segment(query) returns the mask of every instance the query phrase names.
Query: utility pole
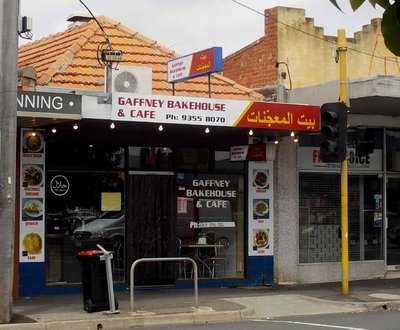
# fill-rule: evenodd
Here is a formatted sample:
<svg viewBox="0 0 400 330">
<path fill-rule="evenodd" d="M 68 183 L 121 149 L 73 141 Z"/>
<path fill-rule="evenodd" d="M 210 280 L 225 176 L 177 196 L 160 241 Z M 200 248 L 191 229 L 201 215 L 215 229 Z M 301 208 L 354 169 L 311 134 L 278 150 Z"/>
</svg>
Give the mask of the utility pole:
<svg viewBox="0 0 400 330">
<path fill-rule="evenodd" d="M 349 263 L 348 234 L 348 165 L 347 154 L 341 164 L 341 241 L 341 248 L 342 278 L 342 286 L 341 291 L 343 295 L 347 295 L 349 292 Z M 347 60 L 346 62 L 347 46 L 346 31 L 343 29 L 338 29 L 338 48 L 339 74 L 339 101 L 345 104 L 348 104 L 347 80 Z"/>
<path fill-rule="evenodd" d="M 15 212 L 15 191 L 16 145 L 16 110 L 17 106 L 16 102 L 17 92 L 17 51 L 18 43 L 17 30 L 19 7 L 19 0 L 0 0 L 0 111 L 0 323 L 9 323 L 11 318 L 12 310 L 12 289 L 14 254 L 14 234 Z"/>
</svg>

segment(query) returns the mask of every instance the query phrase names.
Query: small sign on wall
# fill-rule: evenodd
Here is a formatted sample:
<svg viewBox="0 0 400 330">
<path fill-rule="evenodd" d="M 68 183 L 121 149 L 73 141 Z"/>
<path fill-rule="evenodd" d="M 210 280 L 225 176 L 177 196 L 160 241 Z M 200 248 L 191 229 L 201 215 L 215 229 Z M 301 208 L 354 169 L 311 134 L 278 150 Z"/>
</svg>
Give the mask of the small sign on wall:
<svg viewBox="0 0 400 330">
<path fill-rule="evenodd" d="M 101 211 L 105 212 L 106 211 L 121 211 L 121 201 L 122 201 L 121 197 L 121 193 L 115 192 L 102 192 L 101 195 Z"/>
</svg>

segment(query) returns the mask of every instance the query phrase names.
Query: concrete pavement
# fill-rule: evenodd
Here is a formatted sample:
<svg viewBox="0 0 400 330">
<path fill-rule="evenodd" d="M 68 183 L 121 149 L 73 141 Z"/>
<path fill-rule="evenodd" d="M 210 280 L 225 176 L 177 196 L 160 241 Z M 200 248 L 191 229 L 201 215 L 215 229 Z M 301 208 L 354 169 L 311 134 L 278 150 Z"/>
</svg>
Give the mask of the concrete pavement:
<svg viewBox="0 0 400 330">
<path fill-rule="evenodd" d="M 380 280 L 351 282 L 351 294 L 346 297 L 341 296 L 338 283 L 313 285 L 235 288 L 199 289 L 200 308 L 193 310 L 193 290 L 173 289 L 139 289 L 135 294 L 136 314 L 129 313 L 129 296 L 128 291 L 117 293 L 121 313 L 117 315 L 105 315 L 101 313 L 88 314 L 82 310 L 82 300 L 80 295 L 57 295 L 16 299 L 14 306 L 15 317 L 11 325 L 0 325 L 0 330 L 11 329 L 44 329 L 48 330 L 79 329 L 96 329 L 99 324 L 105 329 L 121 328 L 128 329 L 133 326 L 161 325 L 170 324 L 198 324 L 241 321 L 245 319 L 287 317 L 299 315 L 310 315 L 336 313 L 356 313 L 372 310 L 395 309 L 400 308 L 400 279 Z"/>
</svg>

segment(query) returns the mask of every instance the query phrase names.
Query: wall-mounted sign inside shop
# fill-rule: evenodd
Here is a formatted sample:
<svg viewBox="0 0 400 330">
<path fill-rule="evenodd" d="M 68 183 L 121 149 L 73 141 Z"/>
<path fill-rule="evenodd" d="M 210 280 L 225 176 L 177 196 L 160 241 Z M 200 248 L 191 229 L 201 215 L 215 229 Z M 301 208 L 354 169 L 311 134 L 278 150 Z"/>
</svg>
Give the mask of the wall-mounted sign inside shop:
<svg viewBox="0 0 400 330">
<path fill-rule="evenodd" d="M 275 149 L 276 151 L 275 145 L 262 143 L 258 143 L 256 144 L 241 146 L 234 146 L 230 148 L 230 160 L 233 161 L 275 161 Z"/>
<path fill-rule="evenodd" d="M 237 211 L 239 197 L 239 177 L 231 175 L 222 175 L 196 174 L 179 173 L 177 177 L 178 211 L 180 219 L 186 218 L 188 228 L 212 228 L 235 227 L 235 222 L 234 215 Z"/>
<path fill-rule="evenodd" d="M 50 189 L 53 194 L 60 197 L 66 195 L 70 189 L 70 185 L 69 181 L 65 176 L 61 175 L 56 175 L 51 179 L 50 184 Z"/>
<path fill-rule="evenodd" d="M 222 47 L 214 47 L 209 49 L 204 50 L 188 55 L 172 60 L 168 62 L 168 82 L 172 83 L 181 81 L 189 79 L 200 76 L 222 71 L 223 62 L 222 61 Z"/>
<path fill-rule="evenodd" d="M 61 93 L 31 92 L 27 90 L 22 92 L 18 92 L 17 99 L 17 116 L 32 116 L 46 118 L 80 119 L 82 106 L 82 100 L 80 95 Z"/>
<path fill-rule="evenodd" d="M 298 150 L 298 165 L 300 170 L 305 170 L 329 172 L 336 172 L 340 171 L 340 163 L 322 163 L 320 157 L 320 152 L 318 147 L 300 147 Z M 348 152 L 349 170 L 352 172 L 375 172 L 382 171 L 382 149 L 374 149 L 373 153 L 363 156 L 357 156 L 354 148 L 347 148 Z"/>
<path fill-rule="evenodd" d="M 320 130 L 320 110 L 319 106 L 277 103 L 255 102 L 249 101 L 180 97 L 157 95 L 148 95 L 113 93 L 111 120 L 116 120 L 138 122 L 214 126 L 248 128 L 262 128 L 266 129 L 316 132 Z"/>
</svg>

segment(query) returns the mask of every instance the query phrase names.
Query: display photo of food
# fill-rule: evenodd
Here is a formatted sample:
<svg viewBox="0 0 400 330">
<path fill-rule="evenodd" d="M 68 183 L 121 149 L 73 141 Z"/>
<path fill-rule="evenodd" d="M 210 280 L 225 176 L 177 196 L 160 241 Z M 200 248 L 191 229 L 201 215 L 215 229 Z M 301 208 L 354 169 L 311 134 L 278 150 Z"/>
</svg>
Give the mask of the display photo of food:
<svg viewBox="0 0 400 330">
<path fill-rule="evenodd" d="M 268 249 L 269 247 L 269 230 L 267 229 L 256 229 L 258 230 L 253 230 L 253 246 L 255 250 L 262 249 Z"/>
<path fill-rule="evenodd" d="M 43 136 L 38 132 L 26 132 L 24 135 L 23 148 L 23 152 L 26 153 L 37 153 L 42 152 L 44 144 Z"/>
<path fill-rule="evenodd" d="M 29 198 L 25 198 L 24 200 L 23 198 L 22 209 L 22 216 L 23 214 L 22 220 L 25 221 L 32 219 L 37 220 L 42 220 L 43 212 L 43 200 L 40 198 L 35 199 Z"/>
<path fill-rule="evenodd" d="M 269 199 L 254 199 L 253 202 L 253 218 L 254 220 L 263 219 L 269 219 Z"/>
<path fill-rule="evenodd" d="M 23 245 L 24 251 L 28 252 L 28 254 L 39 254 L 41 253 L 43 244 L 42 245 L 42 240 L 41 236 L 37 233 L 29 233 L 24 236 L 23 241 Z"/>
<path fill-rule="evenodd" d="M 43 180 L 43 167 L 40 165 L 25 165 L 23 168 L 23 187 L 34 187 L 39 186 L 42 184 Z"/>
<path fill-rule="evenodd" d="M 261 170 L 259 169 L 255 169 L 257 170 L 253 170 L 253 187 L 255 187 L 257 189 L 262 189 L 264 190 L 269 189 L 269 170 L 265 169 Z"/>
</svg>

